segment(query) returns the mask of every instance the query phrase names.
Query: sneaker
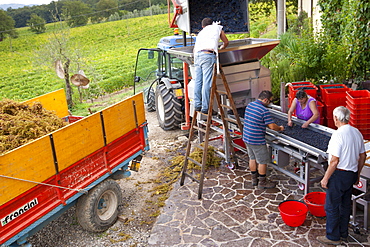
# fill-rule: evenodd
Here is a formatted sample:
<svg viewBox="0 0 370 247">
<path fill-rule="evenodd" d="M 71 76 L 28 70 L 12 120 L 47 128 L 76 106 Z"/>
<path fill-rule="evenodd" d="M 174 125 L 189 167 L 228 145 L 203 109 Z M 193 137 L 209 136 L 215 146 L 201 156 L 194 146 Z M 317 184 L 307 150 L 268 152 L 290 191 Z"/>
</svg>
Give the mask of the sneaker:
<svg viewBox="0 0 370 247">
<path fill-rule="evenodd" d="M 252 186 L 257 186 L 258 184 L 258 173 L 254 174 L 252 174 Z"/>
<path fill-rule="evenodd" d="M 259 177 L 258 186 L 259 189 L 267 189 L 274 188 L 276 187 L 276 183 L 269 180 L 265 177 Z"/>
<path fill-rule="evenodd" d="M 340 240 L 336 241 L 331 240 L 329 239 L 325 236 L 317 236 L 316 238 L 319 242 L 323 244 L 334 245 L 340 245 L 341 243 L 341 241 Z"/>
<path fill-rule="evenodd" d="M 212 111 L 212 116 L 215 116 L 219 113 L 217 111 L 213 110 Z M 208 110 L 201 110 L 201 113 L 207 115 L 208 115 Z"/>
<path fill-rule="evenodd" d="M 349 242 L 348 237 L 341 237 L 340 240 L 345 243 L 348 243 Z"/>
</svg>

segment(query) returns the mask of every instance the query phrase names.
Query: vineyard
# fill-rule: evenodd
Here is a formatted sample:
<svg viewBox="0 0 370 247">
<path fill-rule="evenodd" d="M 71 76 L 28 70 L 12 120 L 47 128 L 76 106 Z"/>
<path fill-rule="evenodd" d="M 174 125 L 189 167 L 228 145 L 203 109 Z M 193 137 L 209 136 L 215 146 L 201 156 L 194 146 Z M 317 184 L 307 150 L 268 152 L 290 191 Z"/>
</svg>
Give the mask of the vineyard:
<svg viewBox="0 0 370 247">
<path fill-rule="evenodd" d="M 79 101 L 80 96 L 77 88 L 73 86 L 74 100 L 77 106 L 87 99 L 95 99 L 102 95 L 107 94 L 132 86 L 137 52 L 141 48 L 155 48 L 161 37 L 173 35 L 173 30 L 169 27 L 167 14 L 162 14 L 89 25 L 75 28 L 69 28 L 65 32 L 69 39 L 71 50 L 77 52 L 84 62 L 82 66 L 71 63 L 69 74 L 70 76 L 82 69 L 90 80 L 90 88 L 84 91 L 85 95 L 83 99 Z M 40 34 L 34 34 L 27 28 L 21 28 L 17 29 L 19 37 L 15 39 L 6 39 L 0 43 L 0 100 L 5 98 L 20 101 L 26 100 L 64 87 L 65 82 L 56 75 L 53 62 L 46 63 L 48 55 L 44 55 L 43 49 L 53 38 L 61 24 L 46 24 L 46 33 Z M 259 30 L 260 23 L 251 23 L 251 32 L 265 33 L 266 24 L 263 29 Z M 237 35 L 228 35 L 229 39 L 246 38 L 248 34 L 239 34 Z M 261 21 L 267 23 L 273 23 L 270 18 L 266 18 Z M 85 109 L 89 106 L 81 106 Z"/>
<path fill-rule="evenodd" d="M 92 84 L 98 84 L 102 91 L 109 93 L 127 87 L 133 83 L 133 75 L 137 50 L 143 47 L 155 47 L 160 38 L 172 34 L 172 30 L 167 27 L 167 15 L 157 15 L 91 25 L 70 29 L 69 32 L 70 38 L 74 44 L 74 48 L 79 50 L 83 54 L 87 65 L 84 69 L 86 75 L 92 80 Z M 7 39 L 0 43 L 0 55 L 1 59 L 0 68 L 0 99 L 5 98 L 20 100 L 24 100 L 64 87 L 64 80 L 60 79 L 55 73 L 53 64 L 48 65 L 40 65 L 38 54 L 38 50 L 52 37 L 53 33 L 54 24 L 48 24 L 46 33 L 37 35 L 32 33 L 26 28 L 18 29 L 19 37 L 11 40 Z M 71 75 L 78 71 L 70 71 Z"/>
</svg>

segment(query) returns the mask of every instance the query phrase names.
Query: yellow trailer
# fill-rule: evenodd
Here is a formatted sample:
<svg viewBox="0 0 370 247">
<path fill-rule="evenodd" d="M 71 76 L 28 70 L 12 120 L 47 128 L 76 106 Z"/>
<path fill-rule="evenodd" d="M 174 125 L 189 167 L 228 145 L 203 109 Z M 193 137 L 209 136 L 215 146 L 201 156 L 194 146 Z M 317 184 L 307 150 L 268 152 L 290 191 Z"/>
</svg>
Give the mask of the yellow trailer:
<svg viewBox="0 0 370 247">
<path fill-rule="evenodd" d="M 119 185 L 113 180 L 130 176 L 129 168 L 140 162 L 142 153 L 149 148 L 143 98 L 142 94 L 138 94 L 117 103 L 85 118 L 69 116 L 64 90 L 59 90 L 25 102 L 26 103 L 40 102 L 45 109 L 55 111 L 55 114 L 72 123 L 64 127 L 15 149 L 0 155 L 0 245 L 11 246 L 18 246 L 27 242 L 27 238 L 72 206 L 77 203 L 77 215 L 80 223 L 85 229 L 95 232 L 105 231 L 116 221 L 118 212 L 117 208 L 123 197 Z"/>
</svg>

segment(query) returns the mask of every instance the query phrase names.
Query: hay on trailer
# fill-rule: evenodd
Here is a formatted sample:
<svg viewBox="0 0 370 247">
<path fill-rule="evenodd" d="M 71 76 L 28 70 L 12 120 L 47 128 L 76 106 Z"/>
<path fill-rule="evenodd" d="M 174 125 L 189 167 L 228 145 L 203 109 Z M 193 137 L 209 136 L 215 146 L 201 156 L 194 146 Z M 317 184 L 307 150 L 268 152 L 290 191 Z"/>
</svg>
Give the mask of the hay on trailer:
<svg viewBox="0 0 370 247">
<path fill-rule="evenodd" d="M 36 102 L 32 105 L 23 104 L 9 99 L 0 101 L 0 154 L 4 153 L 45 135 L 66 125 L 66 123 L 51 111 L 44 109 L 41 103 Z"/>
</svg>

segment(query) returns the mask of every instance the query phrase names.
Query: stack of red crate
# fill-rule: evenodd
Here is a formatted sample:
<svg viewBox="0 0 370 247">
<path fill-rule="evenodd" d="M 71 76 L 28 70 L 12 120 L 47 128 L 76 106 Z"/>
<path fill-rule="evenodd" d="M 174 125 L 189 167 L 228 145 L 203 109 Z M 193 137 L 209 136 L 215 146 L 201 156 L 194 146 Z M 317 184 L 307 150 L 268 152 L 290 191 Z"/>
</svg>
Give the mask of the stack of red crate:
<svg viewBox="0 0 370 247">
<path fill-rule="evenodd" d="M 290 107 L 292 102 L 293 101 L 295 97 L 297 92 L 301 89 L 305 89 L 303 90 L 309 95 L 317 100 L 317 103 L 318 108 L 320 115 L 320 124 L 324 124 L 323 123 L 324 118 L 322 117 L 324 105 L 319 101 L 317 99 L 319 98 L 318 97 L 317 93 L 318 89 L 313 83 L 309 82 L 292 82 L 289 86 L 289 94 L 288 98 L 289 104 L 288 106 Z"/>
<path fill-rule="evenodd" d="M 346 93 L 352 90 L 343 84 L 328 84 L 326 85 L 319 85 L 319 87 L 321 95 L 321 101 L 322 101 L 324 105 L 324 109 L 325 125 L 329 127 L 334 129 L 336 128 L 334 124 L 333 115 L 333 111 L 336 107 L 341 106 L 346 106 Z"/>
<path fill-rule="evenodd" d="M 355 91 L 348 91 L 346 98 L 346 107 L 350 110 L 351 114 L 350 120 L 349 124 L 359 129 L 363 136 L 365 140 L 370 140 L 370 92 L 367 90 L 359 90 Z"/>
<path fill-rule="evenodd" d="M 309 95 L 315 98 L 317 98 L 317 93 L 318 89 L 315 85 L 310 82 L 292 82 L 289 86 L 289 94 L 288 98 L 289 102 L 289 106 L 290 106 L 295 97 L 297 92 L 301 89 L 305 89 L 303 90 Z"/>
</svg>

